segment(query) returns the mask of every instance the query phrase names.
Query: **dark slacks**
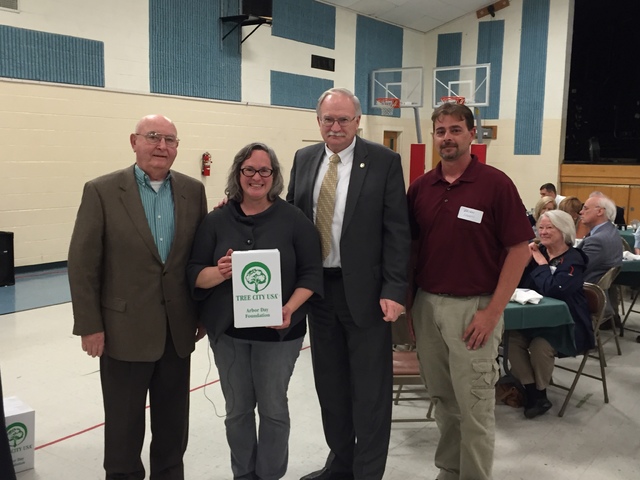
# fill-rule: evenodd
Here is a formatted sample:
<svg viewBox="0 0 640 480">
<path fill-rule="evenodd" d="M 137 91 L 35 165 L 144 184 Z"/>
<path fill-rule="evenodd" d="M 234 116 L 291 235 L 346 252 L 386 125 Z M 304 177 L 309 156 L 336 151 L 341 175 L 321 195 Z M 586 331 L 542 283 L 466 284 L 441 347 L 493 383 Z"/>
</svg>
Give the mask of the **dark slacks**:
<svg viewBox="0 0 640 480">
<path fill-rule="evenodd" d="M 152 436 L 150 448 L 150 480 L 184 480 L 183 456 L 187 446 L 188 434 L 190 357 L 181 358 L 177 355 L 169 334 L 164 354 L 157 362 L 129 362 L 117 360 L 104 355 L 100 359 L 100 368 L 105 416 L 105 452 L 104 465 L 107 480 L 136 480 L 145 478 L 145 471 L 141 457 L 145 431 L 146 396 L 149 392 L 151 430 Z"/>
<path fill-rule="evenodd" d="M 346 301 L 342 276 L 325 276 L 325 300 L 313 302 L 309 316 L 311 344 L 315 383 L 321 409 L 325 437 L 331 452 L 327 466 L 334 473 L 352 475 L 357 480 L 377 480 L 382 479 L 385 468 L 390 436 L 392 397 L 392 352 L 390 324 L 383 321 L 381 312 L 379 323 L 369 327 L 359 327 L 352 320 Z"/>
<path fill-rule="evenodd" d="M 13 466 L 13 462 L 10 450 L 10 447 L 6 431 L 5 416 L 3 401 L 3 394 L 1 376 L 0 374 L 0 479 L 5 480 L 16 480 L 16 475 Z"/>
</svg>

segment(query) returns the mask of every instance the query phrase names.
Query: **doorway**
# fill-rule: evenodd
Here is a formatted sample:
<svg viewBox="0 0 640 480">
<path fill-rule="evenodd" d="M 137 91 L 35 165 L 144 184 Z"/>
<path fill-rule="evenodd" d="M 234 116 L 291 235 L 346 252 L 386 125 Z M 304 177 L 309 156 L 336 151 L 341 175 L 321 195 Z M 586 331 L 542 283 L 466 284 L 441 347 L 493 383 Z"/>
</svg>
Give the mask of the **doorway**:
<svg viewBox="0 0 640 480">
<path fill-rule="evenodd" d="M 385 130 L 383 134 L 383 144 L 395 152 L 398 152 L 397 148 L 398 140 L 399 136 L 401 132 L 393 131 L 387 131 Z"/>
</svg>

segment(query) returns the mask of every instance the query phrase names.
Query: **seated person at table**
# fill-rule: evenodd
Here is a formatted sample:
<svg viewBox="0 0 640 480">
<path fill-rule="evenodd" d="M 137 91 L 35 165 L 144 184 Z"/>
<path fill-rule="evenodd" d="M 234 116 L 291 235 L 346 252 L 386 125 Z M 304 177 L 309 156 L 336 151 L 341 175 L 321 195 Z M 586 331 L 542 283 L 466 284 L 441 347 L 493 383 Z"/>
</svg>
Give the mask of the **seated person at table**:
<svg viewBox="0 0 640 480">
<path fill-rule="evenodd" d="M 597 284 L 609 269 L 622 265 L 623 248 L 621 238 L 613 222 L 616 212 L 616 207 L 613 201 L 600 192 L 592 192 L 586 201 L 580 213 L 582 221 L 590 230 L 589 235 L 576 247 L 585 253 L 590 260 L 584 276 L 585 281 Z M 615 326 L 620 327 L 621 323 L 618 313 L 618 298 L 610 293 L 616 293 L 616 289 L 609 289 L 607 293 L 607 303 L 605 311 L 605 317 L 614 317 Z M 608 321 L 600 327 L 611 328 Z"/>
<path fill-rule="evenodd" d="M 585 254 L 572 246 L 575 240 L 575 229 L 573 220 L 568 213 L 558 210 L 553 210 L 542 214 L 537 224 L 540 241 L 539 245 L 534 242 L 530 244 L 532 259 L 523 274 L 519 287 L 532 289 L 544 296 L 555 298 L 567 303 L 575 324 L 575 345 L 566 345 L 558 339 L 556 327 L 537 328 L 509 331 L 509 358 L 512 373 L 525 387 L 527 397 L 524 412 L 525 418 L 533 418 L 546 412 L 552 405 L 546 395 L 546 388 L 550 382 L 553 370 L 555 356 L 572 356 L 594 346 L 594 335 L 586 298 L 583 291 L 583 276 L 588 260 Z"/>
<path fill-rule="evenodd" d="M 640 254 L 640 225 L 636 230 L 634 234 L 634 252 L 636 255 Z"/>
<path fill-rule="evenodd" d="M 573 219 L 576 229 L 576 239 L 583 239 L 589 231 L 589 228 L 583 224 L 580 215 L 583 204 L 576 196 L 567 196 L 558 204 L 558 209 L 569 213 Z"/>
<path fill-rule="evenodd" d="M 557 207 L 556 201 L 550 196 L 542 196 L 535 206 L 533 212 L 533 218 L 534 222 L 533 227 L 534 234 L 537 235 L 536 224 L 540 217 L 542 213 L 556 209 Z"/>
<path fill-rule="evenodd" d="M 533 215 L 537 223 L 542 213 L 556 209 L 557 205 L 555 201 L 552 197 L 548 196 L 540 197 L 540 200 L 535 204 Z"/>
<path fill-rule="evenodd" d="M 559 204 L 565 197 L 561 195 L 557 194 L 556 188 L 554 184 L 550 183 L 544 183 L 540 188 L 539 192 L 541 197 L 549 196 L 555 200 L 556 204 Z"/>
</svg>

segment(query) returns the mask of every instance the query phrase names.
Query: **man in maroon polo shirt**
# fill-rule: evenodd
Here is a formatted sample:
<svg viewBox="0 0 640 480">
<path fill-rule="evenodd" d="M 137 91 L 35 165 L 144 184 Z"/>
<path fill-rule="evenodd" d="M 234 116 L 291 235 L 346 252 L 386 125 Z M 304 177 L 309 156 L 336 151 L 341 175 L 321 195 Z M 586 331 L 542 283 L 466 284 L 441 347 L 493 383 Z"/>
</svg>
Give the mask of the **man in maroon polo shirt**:
<svg viewBox="0 0 640 480">
<path fill-rule="evenodd" d="M 491 478 L 495 438 L 494 387 L 499 375 L 496 359 L 503 328 L 503 311 L 515 289 L 530 257 L 528 241 L 531 237 L 531 228 L 515 185 L 503 172 L 479 162 L 469 151 L 475 134 L 473 113 L 466 106 L 446 103 L 436 109 L 432 115 L 434 144 L 442 159 L 437 167 L 419 178 L 410 187 L 408 193 L 410 219 L 412 228 L 414 281 L 417 290 L 411 311 L 421 366 L 430 395 L 436 406 L 435 416 L 441 435 L 435 456 L 439 480 L 482 480 Z"/>
</svg>

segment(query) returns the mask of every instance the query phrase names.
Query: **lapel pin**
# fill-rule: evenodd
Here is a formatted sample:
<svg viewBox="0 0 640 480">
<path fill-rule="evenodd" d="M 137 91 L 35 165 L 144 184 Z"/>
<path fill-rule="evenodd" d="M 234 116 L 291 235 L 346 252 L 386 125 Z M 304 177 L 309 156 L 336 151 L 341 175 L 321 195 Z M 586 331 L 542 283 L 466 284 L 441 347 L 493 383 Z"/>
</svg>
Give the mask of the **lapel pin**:
<svg viewBox="0 0 640 480">
<path fill-rule="evenodd" d="M 360 163 L 360 168 L 364 168 L 365 166 L 365 164 L 364 163 Z"/>
</svg>

